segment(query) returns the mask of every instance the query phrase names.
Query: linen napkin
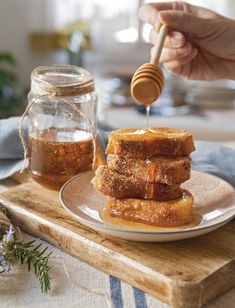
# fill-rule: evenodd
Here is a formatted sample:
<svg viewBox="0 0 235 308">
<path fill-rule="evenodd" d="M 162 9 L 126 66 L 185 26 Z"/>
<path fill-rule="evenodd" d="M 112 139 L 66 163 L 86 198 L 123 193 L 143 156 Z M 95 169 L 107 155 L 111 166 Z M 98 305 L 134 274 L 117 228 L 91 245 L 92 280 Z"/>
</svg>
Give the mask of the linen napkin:
<svg viewBox="0 0 235 308">
<path fill-rule="evenodd" d="M 22 147 L 18 131 L 18 126 L 20 121 L 20 117 L 11 117 L 11 118 L 0 120 L 0 180 L 6 178 L 10 176 L 22 168 L 24 163 L 23 158 L 23 147 Z M 25 122 L 23 126 L 24 135 L 27 136 L 27 126 Z"/>
<path fill-rule="evenodd" d="M 192 169 L 205 172 L 218 176 L 228 182 L 235 187 L 235 150 L 229 148 L 212 142 L 202 141 L 196 141 L 196 151 L 192 155 Z M 18 127 L 20 119 L 19 117 L 12 117 L 12 118 L 0 120 L 0 180 L 10 176 L 21 169 L 23 165 L 23 149 L 19 138 Z M 112 128 L 102 123 L 98 123 L 98 137 L 103 147 L 106 147 L 109 134 Z M 27 135 L 26 120 L 24 126 L 24 134 Z"/>
<path fill-rule="evenodd" d="M 196 144 L 196 151 L 192 153 L 191 158 L 192 156 L 192 169 L 200 171 L 209 173 L 217 176 L 223 179 L 228 182 L 235 187 L 235 150 L 212 142 L 202 141 L 197 141 Z"/>
</svg>

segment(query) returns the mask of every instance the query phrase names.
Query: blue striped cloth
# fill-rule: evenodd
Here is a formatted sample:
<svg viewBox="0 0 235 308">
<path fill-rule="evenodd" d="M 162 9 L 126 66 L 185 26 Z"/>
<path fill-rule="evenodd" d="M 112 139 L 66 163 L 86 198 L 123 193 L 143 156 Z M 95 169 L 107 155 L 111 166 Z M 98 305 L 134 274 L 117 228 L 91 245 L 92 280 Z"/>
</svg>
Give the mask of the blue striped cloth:
<svg viewBox="0 0 235 308">
<path fill-rule="evenodd" d="M 112 301 L 114 308 L 123 308 L 123 301 L 122 294 L 121 283 L 120 279 L 117 278 L 112 276 L 109 276 L 110 293 Z M 146 295 L 144 292 L 134 287 L 132 287 L 133 297 L 134 295 L 135 307 L 138 308 L 147 308 Z"/>
</svg>

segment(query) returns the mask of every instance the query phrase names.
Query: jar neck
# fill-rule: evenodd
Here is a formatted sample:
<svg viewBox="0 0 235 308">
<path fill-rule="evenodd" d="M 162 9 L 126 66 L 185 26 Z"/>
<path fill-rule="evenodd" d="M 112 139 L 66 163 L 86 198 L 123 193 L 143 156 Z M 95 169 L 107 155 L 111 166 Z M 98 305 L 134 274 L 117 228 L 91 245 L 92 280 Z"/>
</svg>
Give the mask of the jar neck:
<svg viewBox="0 0 235 308">
<path fill-rule="evenodd" d="M 44 66 L 38 67 L 34 69 L 31 75 L 31 90 L 39 96 L 67 97 L 72 96 L 78 96 L 87 94 L 94 91 L 94 81 L 92 75 L 87 71 L 81 68 L 75 66 L 67 65 L 54 65 L 50 66 Z"/>
<path fill-rule="evenodd" d="M 64 97 L 84 95 L 92 92 L 95 90 L 94 83 L 93 79 L 85 82 L 82 85 L 81 83 L 64 86 L 58 86 L 52 85 L 43 81 L 32 79 L 31 84 L 31 89 L 33 93 L 35 93 L 40 96 L 41 96 Z"/>
</svg>

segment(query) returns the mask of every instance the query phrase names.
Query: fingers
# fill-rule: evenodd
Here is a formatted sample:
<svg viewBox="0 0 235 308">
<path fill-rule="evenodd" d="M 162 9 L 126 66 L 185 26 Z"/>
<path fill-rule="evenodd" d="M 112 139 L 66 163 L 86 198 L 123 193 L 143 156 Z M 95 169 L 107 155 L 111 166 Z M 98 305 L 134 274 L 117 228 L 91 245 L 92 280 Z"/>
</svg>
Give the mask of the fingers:
<svg viewBox="0 0 235 308">
<path fill-rule="evenodd" d="M 142 21 L 150 24 L 154 27 L 158 25 L 159 21 L 158 13 L 162 10 L 168 10 L 172 9 L 172 3 L 149 3 L 140 7 L 139 12 L 139 17 Z"/>
<path fill-rule="evenodd" d="M 139 10 L 139 17 L 143 22 L 147 22 L 153 26 L 155 30 L 159 29 L 160 24 L 166 24 L 169 28 L 177 30 L 181 32 L 190 32 L 197 36 L 207 36 L 214 28 L 217 23 L 212 21 L 218 15 L 209 10 L 202 8 L 186 3 L 176 1 L 178 2 L 154 3 L 149 3 L 142 6 Z"/>
<path fill-rule="evenodd" d="M 191 67 L 190 62 L 197 56 L 198 52 L 198 50 L 194 48 L 193 48 L 191 52 L 186 56 L 180 59 L 175 60 L 164 63 L 166 64 L 163 65 L 173 73 L 177 75 L 188 76 L 189 76 Z"/>
<path fill-rule="evenodd" d="M 162 24 L 166 24 L 169 28 L 179 31 L 185 32 L 186 31 L 198 37 L 205 37 L 215 31 L 215 23 L 214 21 L 210 19 L 200 18 L 182 11 L 172 10 L 168 10 L 170 11 L 161 11 L 159 14 L 159 19 Z"/>
<path fill-rule="evenodd" d="M 173 10 L 177 10 L 187 12 L 194 14 L 195 12 L 195 15 L 200 8 L 184 2 L 174 1 L 172 2 L 152 3 L 148 3 L 140 7 L 139 12 L 139 17 L 142 21 L 150 24 L 157 29 L 159 25 L 160 20 L 158 15 L 160 11 Z"/>
<path fill-rule="evenodd" d="M 162 63 L 170 62 L 174 61 L 179 60 L 188 56 L 191 54 L 192 50 L 193 49 L 191 44 L 190 43 L 186 43 L 185 45 L 179 48 L 164 48 L 161 55 L 160 60 L 159 62 Z"/>
<path fill-rule="evenodd" d="M 177 48 L 182 47 L 185 43 L 185 37 L 181 32 L 173 31 L 169 31 L 167 35 L 164 43 L 164 47 L 169 48 Z M 149 37 L 150 43 L 155 44 L 158 36 L 157 32 L 153 29 L 152 29 Z"/>
</svg>

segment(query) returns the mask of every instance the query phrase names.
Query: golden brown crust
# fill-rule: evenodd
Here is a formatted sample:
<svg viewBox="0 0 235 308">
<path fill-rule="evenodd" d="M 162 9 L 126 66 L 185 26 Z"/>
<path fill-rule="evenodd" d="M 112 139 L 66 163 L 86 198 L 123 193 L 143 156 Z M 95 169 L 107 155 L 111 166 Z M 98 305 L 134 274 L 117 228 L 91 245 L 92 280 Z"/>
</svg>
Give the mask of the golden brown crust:
<svg viewBox="0 0 235 308">
<path fill-rule="evenodd" d="M 135 159 L 131 157 L 114 155 L 115 154 L 109 154 L 107 157 L 107 164 L 109 169 L 128 176 L 134 176 L 148 182 L 153 183 L 157 182 L 164 183 L 169 185 L 182 183 L 190 178 L 191 159 L 189 156 L 181 157 L 174 157 L 176 158 L 158 156 L 152 157 L 149 159 Z"/>
<path fill-rule="evenodd" d="M 150 200 L 134 199 L 122 199 L 108 198 L 107 206 L 110 212 L 110 216 L 121 218 L 126 220 L 144 223 L 150 225 L 162 227 L 168 227 L 179 226 L 183 225 L 188 224 L 192 221 L 193 205 L 194 199 L 190 192 L 184 189 L 181 197 L 175 200 L 162 202 Z"/>
<path fill-rule="evenodd" d="M 138 198 L 158 200 L 169 200 L 177 198 L 181 196 L 182 192 L 179 185 L 170 185 L 158 183 L 148 183 L 142 179 L 138 179 L 132 176 L 127 176 L 123 175 L 111 170 L 109 170 L 107 166 L 103 165 L 98 168 L 96 172 L 96 176 L 92 179 L 92 183 L 97 191 L 98 191 L 104 195 L 116 198 Z"/>
<path fill-rule="evenodd" d="M 183 156 L 188 155 L 195 150 L 194 144 L 191 132 L 184 130 L 175 129 L 171 128 L 158 128 L 140 129 L 131 128 L 127 129 L 121 129 L 113 131 L 110 135 L 108 145 L 106 151 L 107 154 L 113 154 L 123 156 L 128 156 L 136 158 L 147 158 L 158 155 L 169 156 Z"/>
</svg>

